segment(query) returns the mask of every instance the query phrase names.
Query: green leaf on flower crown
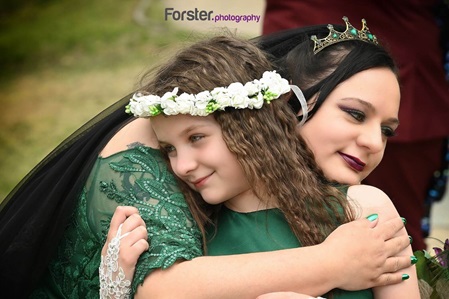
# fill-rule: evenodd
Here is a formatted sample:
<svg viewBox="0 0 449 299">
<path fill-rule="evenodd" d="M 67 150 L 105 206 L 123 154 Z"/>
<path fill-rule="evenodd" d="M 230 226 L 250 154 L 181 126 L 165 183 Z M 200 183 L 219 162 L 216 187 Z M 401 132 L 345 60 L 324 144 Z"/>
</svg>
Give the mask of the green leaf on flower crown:
<svg viewBox="0 0 449 299">
<path fill-rule="evenodd" d="M 149 107 L 150 115 L 152 116 L 156 116 L 160 114 L 161 114 L 162 110 L 161 105 L 154 105 L 156 106 L 151 106 Z"/>
</svg>

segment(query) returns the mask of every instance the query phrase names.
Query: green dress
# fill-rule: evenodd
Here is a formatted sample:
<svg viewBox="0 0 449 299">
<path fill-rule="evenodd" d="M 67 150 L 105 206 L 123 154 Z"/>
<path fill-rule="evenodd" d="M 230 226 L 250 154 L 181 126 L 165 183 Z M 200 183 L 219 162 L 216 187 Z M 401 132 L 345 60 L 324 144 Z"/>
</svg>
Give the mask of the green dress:
<svg viewBox="0 0 449 299">
<path fill-rule="evenodd" d="M 208 254 L 213 256 L 218 255 L 227 255 L 269 251 L 300 247 L 301 245 L 291 230 L 285 218 L 280 210 L 276 209 L 270 209 L 247 213 L 241 213 L 233 211 L 223 206 L 219 213 L 217 221 L 217 230 L 211 227 L 208 228 Z M 353 292 L 335 289 L 332 293 L 335 299 L 363 299 L 374 298 L 371 289 Z M 319 266 L 319 260 L 316 265 Z"/>
<path fill-rule="evenodd" d="M 99 276 L 98 269 L 100 262 L 101 250 L 104 244 L 112 215 L 118 205 L 129 205 L 137 207 L 147 226 L 151 248 L 140 257 L 133 282 L 133 292 L 149 273 L 155 269 L 170 267 L 177 259 L 189 260 L 202 254 L 201 234 L 192 217 L 182 194 L 177 187 L 175 178 L 168 170 L 166 163 L 158 150 L 143 146 L 139 146 L 113 155 L 106 158 L 98 158 L 92 170 L 71 221 L 53 259 L 37 289 L 32 294 L 31 298 L 99 298 Z"/>
</svg>

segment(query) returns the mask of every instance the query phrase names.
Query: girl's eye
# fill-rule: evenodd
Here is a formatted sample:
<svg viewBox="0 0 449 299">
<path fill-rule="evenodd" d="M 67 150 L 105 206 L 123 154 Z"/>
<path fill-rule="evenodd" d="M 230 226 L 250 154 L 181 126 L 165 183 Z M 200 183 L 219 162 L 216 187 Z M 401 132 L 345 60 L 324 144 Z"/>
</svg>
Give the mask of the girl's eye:
<svg viewBox="0 0 449 299">
<path fill-rule="evenodd" d="M 203 138 L 205 137 L 202 135 L 193 135 L 189 137 L 190 141 L 192 142 L 196 142 L 202 139 Z"/>
<path fill-rule="evenodd" d="M 161 146 L 161 150 L 167 154 L 169 154 L 176 150 L 174 146 L 170 145 L 164 145 L 166 146 Z"/>
<path fill-rule="evenodd" d="M 353 118 L 357 121 L 359 122 L 363 122 L 365 119 L 365 114 L 362 112 L 358 110 L 348 109 L 342 109 L 347 113 Z"/>
<path fill-rule="evenodd" d="M 396 136 L 396 134 L 395 130 L 390 127 L 386 126 L 382 126 L 381 129 L 383 135 L 387 137 L 387 138 Z"/>
</svg>

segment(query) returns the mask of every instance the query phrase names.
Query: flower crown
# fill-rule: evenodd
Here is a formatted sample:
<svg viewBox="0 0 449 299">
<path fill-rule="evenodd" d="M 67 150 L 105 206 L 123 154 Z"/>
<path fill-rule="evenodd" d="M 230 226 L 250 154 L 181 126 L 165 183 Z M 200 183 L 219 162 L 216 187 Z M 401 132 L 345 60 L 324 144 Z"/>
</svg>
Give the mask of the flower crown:
<svg viewBox="0 0 449 299">
<path fill-rule="evenodd" d="M 154 95 L 145 95 L 141 93 L 135 93 L 126 107 L 126 113 L 131 114 L 137 117 L 150 117 L 162 114 L 168 115 L 187 114 L 194 116 L 206 116 L 218 110 L 224 110 L 228 107 L 232 107 L 236 109 L 259 109 L 263 106 L 264 102 L 269 103 L 282 95 L 290 91 L 290 86 L 288 81 L 280 76 L 276 71 L 266 71 L 260 79 L 248 82 L 244 85 L 238 82 L 230 84 L 228 87 L 219 87 L 215 88 L 211 91 L 204 91 L 194 95 L 185 93 L 177 96 L 178 90 L 177 86 L 172 92 L 167 92 L 161 97 Z"/>
</svg>

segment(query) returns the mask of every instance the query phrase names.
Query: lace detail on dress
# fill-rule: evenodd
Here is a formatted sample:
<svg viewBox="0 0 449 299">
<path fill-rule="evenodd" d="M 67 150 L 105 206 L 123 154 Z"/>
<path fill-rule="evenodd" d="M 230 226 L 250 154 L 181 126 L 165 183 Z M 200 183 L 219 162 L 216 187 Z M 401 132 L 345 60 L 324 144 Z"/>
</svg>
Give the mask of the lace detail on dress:
<svg viewBox="0 0 449 299">
<path fill-rule="evenodd" d="M 99 276 L 99 269 L 101 257 L 101 250 L 105 242 L 111 217 L 118 205 L 130 205 L 138 208 L 142 217 L 146 223 L 151 247 L 139 259 L 132 284 L 132 295 L 136 292 L 137 287 L 149 273 L 156 269 L 169 267 L 176 261 L 181 259 L 188 260 L 202 255 L 201 235 L 192 217 L 182 194 L 177 187 L 175 178 L 168 170 L 166 163 L 158 150 L 140 146 L 116 154 L 106 158 L 98 158 L 87 181 L 70 224 L 66 231 L 56 254 L 39 288 L 33 295 L 37 298 L 47 298 L 46 294 L 67 298 L 98 298 L 100 289 Z"/>
<path fill-rule="evenodd" d="M 69 298 L 73 299 L 80 298 L 99 298 L 99 290 L 98 268 L 100 261 L 101 249 L 104 243 L 93 233 L 86 220 L 87 190 L 84 188 L 80 196 L 80 200 L 68 227 L 54 257 L 51 262 L 46 273 L 43 278 L 38 287 L 29 298 Z"/>
<path fill-rule="evenodd" d="M 179 260 L 188 260 L 202 255 L 202 245 L 201 234 L 195 223 L 182 194 L 177 186 L 176 179 L 169 171 L 161 153 L 157 150 L 143 146 L 139 146 L 124 153 L 118 161 L 110 162 L 109 165 L 116 173 L 120 175 L 120 179 L 112 178 L 108 181 L 103 180 L 100 184 L 101 191 L 110 199 L 121 205 L 131 205 L 137 207 L 147 226 L 150 246 L 149 250 L 143 253 L 138 262 L 132 284 L 132 291 L 135 292 L 139 284 L 143 283 L 144 278 L 152 271 L 160 268 L 164 269 L 169 267 Z"/>
<path fill-rule="evenodd" d="M 119 266 L 118 257 L 120 250 L 120 240 L 128 235 L 128 233 L 121 235 L 122 224 L 118 227 L 117 235 L 110 241 L 105 257 L 101 256 L 101 260 L 99 269 L 100 289 L 100 298 L 103 299 L 109 298 L 116 299 L 126 299 L 130 298 L 131 290 L 130 288 L 131 282 L 126 279 L 123 269 Z"/>
</svg>

